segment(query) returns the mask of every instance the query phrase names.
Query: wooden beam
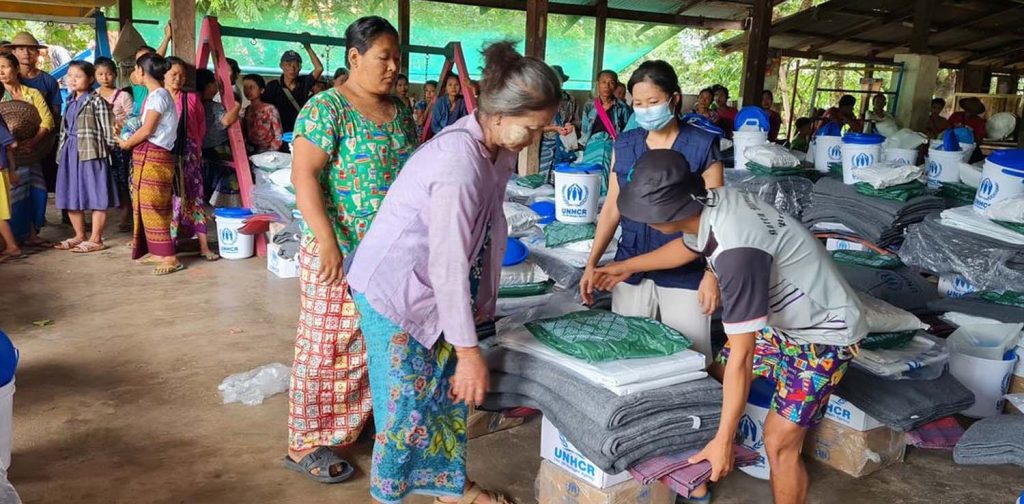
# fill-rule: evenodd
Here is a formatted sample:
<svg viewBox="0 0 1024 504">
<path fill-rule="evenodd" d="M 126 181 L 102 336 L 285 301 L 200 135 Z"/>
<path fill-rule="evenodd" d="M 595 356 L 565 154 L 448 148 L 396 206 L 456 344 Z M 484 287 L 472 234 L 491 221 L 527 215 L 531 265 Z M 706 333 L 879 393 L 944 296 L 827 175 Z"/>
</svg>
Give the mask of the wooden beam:
<svg viewBox="0 0 1024 504">
<path fill-rule="evenodd" d="M 913 29 L 910 41 L 910 47 L 911 53 L 918 54 L 927 54 L 931 25 L 932 13 L 934 6 L 932 0 L 915 0 L 914 7 Z"/>
<path fill-rule="evenodd" d="M 398 0 L 398 27 L 400 43 L 404 45 L 410 44 L 410 31 L 411 27 L 410 20 L 410 0 Z M 409 71 L 409 56 L 404 54 L 401 60 L 400 71 L 403 74 L 408 75 Z M 345 59 L 347 62 L 347 54 Z"/>
<path fill-rule="evenodd" d="M 987 29 L 973 29 L 972 27 L 989 21 L 1001 19 L 1010 12 L 1021 8 L 1017 5 L 1002 8 L 975 18 L 967 19 L 955 24 L 939 25 L 931 24 L 930 29 L 930 37 L 938 37 L 951 31 L 968 31 L 972 33 L 970 38 L 958 40 L 955 46 L 941 46 L 929 47 L 930 54 L 935 54 L 960 48 L 993 36 L 993 30 Z M 910 48 L 909 40 L 899 43 L 879 48 L 879 53 L 884 53 L 902 48 Z"/>
<path fill-rule="evenodd" d="M 51 4 L 39 4 L 14 1 L 0 1 L 0 12 L 7 13 L 29 15 L 35 16 L 41 18 L 47 16 L 51 16 L 59 18 L 85 18 L 93 8 L 85 7 Z"/>
<path fill-rule="evenodd" d="M 173 38 L 172 42 L 173 54 L 191 65 L 195 65 L 196 49 L 196 0 L 170 0 L 170 15 Z M 194 75 L 190 75 L 188 81 L 194 83 Z"/>
<path fill-rule="evenodd" d="M 126 23 L 132 20 L 133 16 L 133 0 L 118 0 L 118 17 L 121 27 L 125 26 Z"/>
<path fill-rule="evenodd" d="M 751 14 L 751 23 L 748 32 L 748 40 L 744 63 L 743 87 L 741 91 L 744 105 L 756 105 L 760 103 L 760 98 L 764 87 L 765 75 L 769 53 L 769 44 L 773 12 L 771 0 L 755 0 Z"/>
<path fill-rule="evenodd" d="M 527 0 L 526 55 L 535 57 L 541 59 L 545 59 L 546 49 L 547 23 L 549 2 L 546 0 Z"/>
<path fill-rule="evenodd" d="M 814 51 L 819 50 L 840 41 L 847 40 L 857 34 L 879 28 L 895 22 L 900 22 L 912 15 L 910 14 L 911 8 L 906 8 L 894 13 L 896 17 L 880 17 L 856 23 L 847 29 L 830 35 L 829 40 L 812 44 L 803 49 L 807 51 Z"/>
<path fill-rule="evenodd" d="M 608 0 L 596 0 L 595 9 L 596 19 L 594 44 L 592 82 L 596 82 L 599 74 L 603 70 L 604 62 L 607 20 L 607 8 Z"/>
<path fill-rule="evenodd" d="M 743 20 L 736 20 L 647 12 L 625 9 L 608 9 L 608 18 L 612 19 L 665 25 L 694 27 L 707 29 L 740 30 L 746 29 Z M 426 0 L 428 1 L 471 6 L 496 8 L 522 11 L 526 9 L 527 4 L 520 0 Z M 575 15 L 589 17 L 595 17 L 594 6 L 556 3 L 551 3 L 548 9 L 548 14 Z"/>
<path fill-rule="evenodd" d="M 684 1 L 680 8 L 677 10 L 677 14 L 680 15 L 684 14 L 685 12 L 703 4 L 709 0 L 688 0 Z"/>
<path fill-rule="evenodd" d="M 988 51 L 979 52 L 961 61 L 964 63 L 996 58 L 1006 55 L 1011 54 L 1024 50 L 1024 41 L 1018 41 L 1007 45 L 1000 46 Z M 1015 54 L 1012 56 L 1016 57 L 1019 55 Z"/>
</svg>

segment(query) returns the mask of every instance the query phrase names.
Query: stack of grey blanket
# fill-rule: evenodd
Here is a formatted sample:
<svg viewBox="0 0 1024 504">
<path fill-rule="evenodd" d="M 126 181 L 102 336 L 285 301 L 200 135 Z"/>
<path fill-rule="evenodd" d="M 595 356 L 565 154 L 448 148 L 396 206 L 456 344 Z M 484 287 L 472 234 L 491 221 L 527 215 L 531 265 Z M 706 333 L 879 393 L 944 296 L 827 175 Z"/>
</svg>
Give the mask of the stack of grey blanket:
<svg viewBox="0 0 1024 504">
<path fill-rule="evenodd" d="M 900 259 L 909 266 L 938 275 L 961 274 L 980 290 L 1004 291 L 1024 289 L 1024 246 L 1010 244 L 984 235 L 942 225 L 940 215 L 930 215 L 922 222 L 908 228 L 905 241 L 899 252 Z"/>
<path fill-rule="evenodd" d="M 848 401 L 879 421 L 895 430 L 905 432 L 938 419 L 958 413 L 972 406 L 974 402 L 974 394 L 946 371 L 936 380 L 890 380 L 875 376 L 867 372 L 851 367 L 835 390 L 836 394 Z"/>
<path fill-rule="evenodd" d="M 1024 415 L 1012 415 L 1008 414 L 982 419 L 971 426 L 956 445 L 954 449 L 954 459 L 956 463 L 968 465 L 983 465 L 1014 464 L 1024 467 Z"/>
<path fill-rule="evenodd" d="M 803 213 L 803 221 L 809 226 L 822 223 L 839 223 L 854 231 L 856 236 L 882 247 L 889 247 L 902 241 L 905 227 L 920 222 L 930 213 L 939 212 L 945 209 L 944 201 L 940 198 L 931 196 L 920 196 L 903 202 L 870 197 L 859 194 L 854 187 L 832 177 L 823 177 L 814 184 L 811 205 Z"/>
<path fill-rule="evenodd" d="M 710 378 L 633 394 L 618 396 L 570 371 L 526 354 L 496 347 L 486 354 L 491 373 L 491 388 L 484 405 L 484 409 L 495 410 L 524 406 L 541 410 L 546 418 L 584 455 L 603 470 L 610 472 L 622 472 L 641 460 L 677 452 L 701 448 L 714 437 L 719 424 L 722 396 L 721 385 Z"/>
<path fill-rule="evenodd" d="M 1005 323 L 1015 323 L 1024 321 L 1024 308 L 994 303 L 970 295 L 960 298 L 938 298 L 928 303 L 928 310 L 935 312 L 958 312 L 974 316 L 998 320 Z"/>
<path fill-rule="evenodd" d="M 840 272 L 853 288 L 898 307 L 915 313 L 929 311 L 928 304 L 938 298 L 938 293 L 935 285 L 931 284 L 921 275 L 904 266 L 893 269 L 878 269 L 858 265 L 842 263 L 835 263 Z"/>
</svg>

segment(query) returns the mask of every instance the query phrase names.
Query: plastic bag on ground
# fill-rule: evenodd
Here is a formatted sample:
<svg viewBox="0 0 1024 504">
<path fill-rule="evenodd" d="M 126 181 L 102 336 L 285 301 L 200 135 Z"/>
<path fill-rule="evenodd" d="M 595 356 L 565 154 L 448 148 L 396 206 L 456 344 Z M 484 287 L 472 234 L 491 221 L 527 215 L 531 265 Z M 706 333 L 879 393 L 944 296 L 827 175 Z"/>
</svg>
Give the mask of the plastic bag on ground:
<svg viewBox="0 0 1024 504">
<path fill-rule="evenodd" d="M 1024 197 L 1018 197 L 994 202 L 986 211 L 986 216 L 992 220 L 1020 224 L 1024 224 Z"/>
<path fill-rule="evenodd" d="M 883 189 L 907 183 L 921 180 L 925 172 L 923 166 L 918 167 L 897 162 L 885 162 L 881 163 L 877 163 L 871 166 L 853 170 L 857 179 L 870 185 L 876 189 Z"/>
<path fill-rule="evenodd" d="M 245 372 L 232 375 L 225 378 L 218 388 L 222 394 L 224 404 L 239 402 L 249 406 L 262 404 L 266 398 L 288 390 L 291 368 L 281 363 L 270 363 Z"/>
</svg>

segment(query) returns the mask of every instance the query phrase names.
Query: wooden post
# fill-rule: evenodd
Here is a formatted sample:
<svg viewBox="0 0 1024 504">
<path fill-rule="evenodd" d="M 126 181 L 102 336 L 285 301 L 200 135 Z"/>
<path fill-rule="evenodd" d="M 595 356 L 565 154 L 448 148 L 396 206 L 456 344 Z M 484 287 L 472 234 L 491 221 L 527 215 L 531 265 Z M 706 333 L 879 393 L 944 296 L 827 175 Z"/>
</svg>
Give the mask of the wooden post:
<svg viewBox="0 0 1024 504">
<path fill-rule="evenodd" d="M 540 59 L 544 59 L 546 50 L 546 38 L 548 11 L 548 0 L 527 0 L 526 54 Z"/>
<path fill-rule="evenodd" d="M 744 105 L 759 105 L 762 91 L 763 91 L 768 58 L 770 33 L 772 18 L 772 0 L 754 0 L 751 16 L 751 23 L 748 29 L 748 42 L 745 56 L 742 95 Z"/>
<path fill-rule="evenodd" d="M 548 11 L 548 0 L 527 0 L 526 55 L 541 59 L 545 59 L 546 47 L 546 38 Z M 540 144 L 539 140 L 525 149 L 525 155 L 521 154 L 518 172 L 522 175 L 539 173 Z"/>
<path fill-rule="evenodd" d="M 173 38 L 172 47 L 173 55 L 192 65 L 196 64 L 196 0 L 171 0 L 170 9 L 170 14 Z M 194 75 L 189 77 L 189 82 L 194 82 Z"/>
<path fill-rule="evenodd" d="M 133 19 L 133 0 L 118 0 L 118 10 L 119 28 L 124 26 Z"/>
<path fill-rule="evenodd" d="M 929 54 L 928 45 L 931 24 L 932 12 L 935 7 L 931 0 L 915 0 L 915 7 L 913 21 L 913 29 L 910 44 L 910 52 L 916 54 Z"/>
<path fill-rule="evenodd" d="M 607 20 L 607 0 L 598 0 L 595 9 L 596 17 L 593 64 L 592 81 L 596 82 L 600 73 L 603 69 L 604 65 L 604 60 Z"/>
<path fill-rule="evenodd" d="M 398 25 L 400 43 L 404 45 L 411 45 L 410 36 L 410 0 L 398 0 Z M 409 70 L 409 53 L 403 53 L 401 61 L 400 72 L 408 76 Z"/>
</svg>

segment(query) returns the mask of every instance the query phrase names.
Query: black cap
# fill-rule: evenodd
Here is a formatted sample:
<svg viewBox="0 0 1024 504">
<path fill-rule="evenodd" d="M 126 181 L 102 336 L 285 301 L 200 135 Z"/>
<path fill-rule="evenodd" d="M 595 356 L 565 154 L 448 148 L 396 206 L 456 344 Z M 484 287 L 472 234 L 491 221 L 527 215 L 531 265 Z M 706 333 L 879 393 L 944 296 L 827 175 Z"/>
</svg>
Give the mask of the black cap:
<svg viewBox="0 0 1024 504">
<path fill-rule="evenodd" d="M 703 208 L 703 201 L 707 195 L 703 178 L 698 174 L 691 171 L 689 162 L 680 152 L 667 149 L 649 150 L 639 158 L 630 172 L 626 183 L 621 187 L 617 202 L 621 215 L 629 219 L 646 224 L 657 224 L 683 220 L 699 213 Z"/>
<path fill-rule="evenodd" d="M 302 59 L 301 55 L 297 52 L 293 50 L 286 50 L 282 55 L 280 59 L 280 63 L 290 62 L 294 61 L 295 62 L 302 63 Z"/>
</svg>

